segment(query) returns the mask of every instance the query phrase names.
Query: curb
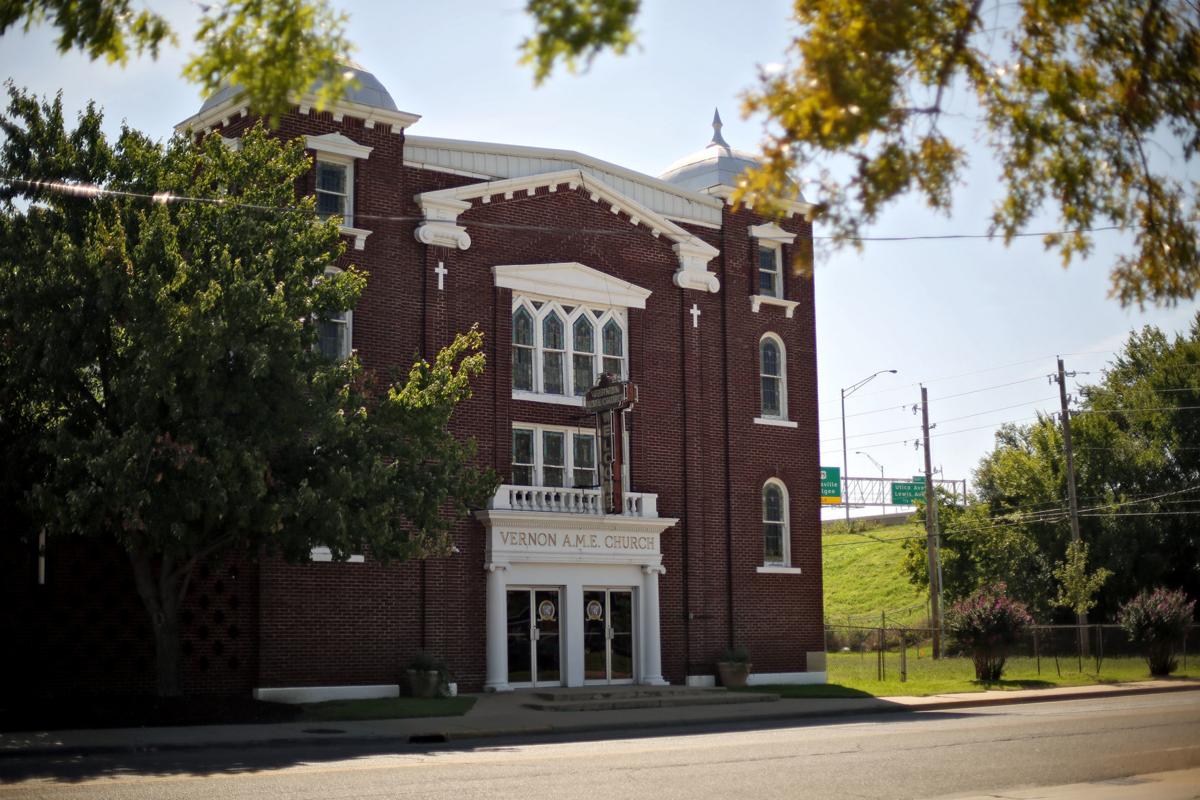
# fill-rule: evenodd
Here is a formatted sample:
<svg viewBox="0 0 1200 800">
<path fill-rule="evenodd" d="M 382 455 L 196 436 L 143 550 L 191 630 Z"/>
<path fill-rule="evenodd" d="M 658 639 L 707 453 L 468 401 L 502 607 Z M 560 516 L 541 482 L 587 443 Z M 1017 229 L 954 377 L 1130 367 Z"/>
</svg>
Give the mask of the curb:
<svg viewBox="0 0 1200 800">
<path fill-rule="evenodd" d="M 520 727 L 396 734 L 364 734 L 297 737 L 289 736 L 238 742 L 220 740 L 179 743 L 78 746 L 47 746 L 0 750 L 0 760 L 30 757 L 161 753 L 236 747 L 240 749 L 298 746 L 359 745 L 420 745 L 515 737 L 623 731 L 639 731 L 669 728 L 700 727 L 724 723 L 739 724 L 793 721 L 966 708 L 1157 694 L 1200 690 L 1200 683 L 1178 685 L 1116 688 L 1101 691 L 1082 689 L 1052 695 L 1002 696 L 949 699 L 907 704 L 887 700 L 885 704 L 868 708 L 840 708 L 824 710 L 780 712 L 733 719 L 722 716 L 691 719 L 656 719 L 633 722 L 626 720 L 597 723 L 541 724 Z"/>
</svg>

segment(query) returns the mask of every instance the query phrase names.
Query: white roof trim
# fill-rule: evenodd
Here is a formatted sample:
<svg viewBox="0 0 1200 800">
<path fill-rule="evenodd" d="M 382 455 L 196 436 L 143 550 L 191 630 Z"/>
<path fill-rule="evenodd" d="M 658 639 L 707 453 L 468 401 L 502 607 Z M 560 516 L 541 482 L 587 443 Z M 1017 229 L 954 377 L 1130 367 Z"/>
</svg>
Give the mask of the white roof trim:
<svg viewBox="0 0 1200 800">
<path fill-rule="evenodd" d="M 749 226 L 749 230 L 750 236 L 758 240 L 788 244 L 792 244 L 796 238 L 796 234 L 788 232 L 773 222 L 760 225 Z"/>
<path fill-rule="evenodd" d="M 812 222 L 815 217 L 816 205 L 803 200 L 786 201 L 781 204 L 792 215 L 802 215 L 807 222 Z M 735 188 L 723 185 L 716 185 L 700 191 L 706 194 L 723 199 L 726 204 L 732 205 L 732 195 Z"/>
<path fill-rule="evenodd" d="M 418 240 L 427 243 L 432 236 L 426 229 L 432 226 L 443 228 L 448 225 L 457 226 L 459 213 L 466 212 L 460 204 L 476 198 L 488 204 L 493 196 L 500 195 L 506 200 L 523 191 L 528 196 L 541 187 L 550 187 L 552 191 L 560 184 L 567 184 L 570 189 L 582 188 L 587 191 L 591 201 L 607 203 L 614 212 L 625 211 L 632 224 L 646 226 L 654 237 L 664 234 L 674 242 L 673 248 L 679 260 L 680 268 L 675 275 L 675 283 L 682 288 L 700 289 L 712 292 L 720 290 L 717 275 L 707 271 L 707 264 L 719 254 L 719 250 L 665 217 L 618 192 L 599 179 L 580 170 L 574 169 L 495 181 L 484 182 L 421 193 L 414 197 L 424 212 L 427 222 L 418 227 L 416 234 Z M 461 250 L 470 245 L 464 246 L 460 241 L 456 244 Z"/>
<path fill-rule="evenodd" d="M 349 138 L 337 132 L 318 136 L 306 135 L 306 148 L 322 152 L 358 159 L 367 159 L 372 151 L 372 147 L 361 145 Z"/>
<path fill-rule="evenodd" d="M 376 123 L 390 124 L 393 133 L 399 134 L 407 127 L 420 120 L 420 115 L 384 109 L 344 100 L 340 100 L 324 108 L 333 114 L 335 121 L 340 121 L 346 116 L 362 119 L 366 128 L 373 128 Z M 220 104 L 183 120 L 174 127 L 177 132 L 189 130 L 206 132 L 221 124 L 228 125 L 231 121 L 249 113 L 244 96 L 239 94 Z M 307 95 L 296 102 L 302 115 L 308 114 L 316 101 L 315 97 Z"/>
<path fill-rule="evenodd" d="M 569 161 L 628 179 L 703 205 L 718 208 L 723 204 L 707 195 L 690 191 L 649 175 L 575 151 L 551 148 L 417 136 L 406 136 L 406 146 L 455 150 L 467 152 L 479 152 L 528 158 Z"/>
<path fill-rule="evenodd" d="M 517 265 L 499 265 L 492 268 L 496 286 L 527 294 L 535 294 L 584 304 L 644 309 L 651 291 L 577 262 Z"/>
</svg>

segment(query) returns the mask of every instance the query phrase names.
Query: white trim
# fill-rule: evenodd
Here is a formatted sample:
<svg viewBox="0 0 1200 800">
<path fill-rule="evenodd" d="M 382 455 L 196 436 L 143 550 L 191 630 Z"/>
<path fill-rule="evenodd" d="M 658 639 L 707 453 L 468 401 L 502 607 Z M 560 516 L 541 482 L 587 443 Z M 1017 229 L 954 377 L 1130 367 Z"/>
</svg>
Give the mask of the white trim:
<svg viewBox="0 0 1200 800">
<path fill-rule="evenodd" d="M 709 675 L 687 675 L 684 683 L 687 687 L 710 688 L 714 688 L 716 684 L 715 676 Z"/>
<path fill-rule="evenodd" d="M 540 393 L 531 391 L 514 389 L 512 393 L 512 399 L 530 402 L 535 402 L 548 403 L 582 408 L 584 405 L 584 397 Z"/>
<path fill-rule="evenodd" d="M 773 418 L 756 417 L 752 420 L 756 424 L 788 428 L 798 428 L 798 423 L 790 420 Z"/>
<path fill-rule="evenodd" d="M 779 306 L 785 309 L 785 316 L 789 319 L 793 318 L 795 309 L 800 304 L 799 301 L 788 300 L 781 298 L 758 294 L 750 295 L 751 308 L 753 313 L 759 313 L 761 305 Z"/>
<path fill-rule="evenodd" d="M 356 143 L 351 138 L 335 132 L 319 136 L 306 135 L 306 148 L 321 153 L 328 153 L 356 159 L 367 159 L 374 148 Z"/>
<path fill-rule="evenodd" d="M 791 215 L 801 215 L 806 221 L 811 223 L 816 216 L 817 206 L 801 199 L 797 201 L 785 201 L 780 204 Z M 699 191 L 723 199 L 726 205 L 732 205 L 732 194 L 736 191 L 734 187 L 718 184 Z M 749 209 L 753 210 L 752 204 Z"/>
<path fill-rule="evenodd" d="M 542 264 L 500 265 L 492 267 L 495 286 L 526 294 L 537 294 L 564 301 L 572 301 L 605 307 L 614 306 L 643 309 L 652 291 L 577 262 L 559 262 Z"/>
<path fill-rule="evenodd" d="M 750 226 L 748 228 L 750 236 L 761 241 L 777 243 L 792 244 L 796 238 L 796 234 L 786 231 L 777 224 L 773 222 L 765 224 Z"/>
<path fill-rule="evenodd" d="M 271 702 L 295 704 L 324 702 L 334 700 L 388 698 L 399 696 L 399 684 L 380 684 L 378 685 L 360 685 L 254 688 L 253 693 L 254 699 Z"/>
<path fill-rule="evenodd" d="M 720 286 L 719 277 L 707 270 L 707 265 L 720 251 L 664 216 L 613 189 L 599 179 L 580 170 L 572 169 L 507 179 L 477 183 L 420 193 L 414 197 L 425 213 L 427 222 L 418 228 L 417 237 L 425 226 L 436 222 L 458 226 L 458 214 L 467 211 L 456 204 L 474 199 L 486 204 L 497 195 L 510 200 L 520 191 L 528 198 L 540 188 L 553 188 L 565 183 L 570 189 L 583 188 L 594 202 L 604 201 L 614 211 L 624 211 L 629 217 L 630 223 L 648 228 L 653 236 L 665 235 L 674 242 L 673 247 L 680 265 L 675 274 L 675 284 L 681 288 L 717 292 Z M 447 218 L 452 211 L 457 211 L 452 218 Z"/>
<path fill-rule="evenodd" d="M 316 546 L 311 549 L 310 554 L 310 561 L 315 562 L 333 562 L 332 552 L 327 546 Z M 350 555 L 345 561 L 339 563 L 364 563 L 365 559 L 361 553 L 356 555 Z"/>
<path fill-rule="evenodd" d="M 764 565 L 756 567 L 756 572 L 760 574 L 795 575 L 802 575 L 802 569 L 798 567 L 788 567 L 776 565 Z"/>
<path fill-rule="evenodd" d="M 804 685 L 819 684 L 824 684 L 828 682 L 827 671 L 815 671 L 811 672 L 752 673 L 747 677 L 747 684 L 752 686 L 778 684 Z"/>
<path fill-rule="evenodd" d="M 322 164 L 334 167 L 340 167 L 344 169 L 345 190 L 341 195 L 344 201 L 343 206 L 341 227 L 352 227 L 354 220 L 355 196 L 355 164 L 354 159 L 343 155 L 319 153 L 313 164 L 314 176 L 314 200 L 322 193 L 337 196 L 335 192 L 319 189 L 319 171 Z"/>
</svg>

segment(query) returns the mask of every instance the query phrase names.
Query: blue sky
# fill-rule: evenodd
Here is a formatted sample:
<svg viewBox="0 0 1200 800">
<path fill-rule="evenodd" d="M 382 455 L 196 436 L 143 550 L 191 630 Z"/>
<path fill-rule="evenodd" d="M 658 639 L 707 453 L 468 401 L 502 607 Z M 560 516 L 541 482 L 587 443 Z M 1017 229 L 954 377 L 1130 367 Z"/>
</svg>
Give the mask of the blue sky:
<svg viewBox="0 0 1200 800">
<path fill-rule="evenodd" d="M 923 455 L 912 446 L 920 421 L 908 407 L 919 399 L 919 382 L 928 384 L 935 431 L 932 460 L 951 478 L 965 478 L 991 446 L 999 422 L 1031 419 L 1039 409 L 1058 409 L 1057 390 L 1041 377 L 1054 370 L 1056 353 L 1065 355 L 1068 369 L 1098 373 L 1130 330 L 1150 323 L 1170 331 L 1183 330 L 1196 312 L 1192 302 L 1168 309 L 1125 309 L 1108 297 L 1109 269 L 1126 241 L 1117 233 L 1100 233 L 1092 257 L 1063 270 L 1057 255 L 1043 252 L 1038 239 L 1021 240 L 1010 247 L 984 240 L 868 243 L 863 252 L 842 251 L 818 263 L 816 278 L 823 465 L 841 465 L 839 389 L 883 368 L 900 372 L 878 377 L 847 401 L 850 475 L 873 476 L 879 470 L 857 451 L 869 452 L 894 477 L 917 473 Z M 442 0 L 436 3 L 345 2 L 337 5 L 348 13 L 355 58 L 380 78 L 402 110 L 424 115 L 413 134 L 574 149 L 652 175 L 708 142 L 713 107 L 721 108 L 725 138 L 737 149 L 756 150 L 762 121 L 740 119 L 738 95 L 755 82 L 758 65 L 781 61 L 793 33 L 785 0 L 727 2 L 647 0 L 638 25 L 641 46 L 625 57 L 602 56 L 585 75 L 558 74 L 543 88 L 533 89 L 530 69 L 517 66 L 517 44 L 531 29 L 520 1 Z M 52 31 L 10 32 L 0 40 L 0 67 L 16 84 L 44 94 L 62 90 L 67 109 L 79 109 L 91 98 L 104 108 L 113 131 L 121 121 L 162 137 L 200 105 L 199 90 L 179 77 L 199 8 L 190 2 L 153 3 L 175 23 L 183 46 L 121 68 L 53 52 Z M 953 217 L 940 217 L 913 200 L 894 207 L 868 234 L 873 235 L 983 233 L 996 188 L 995 173 L 985 149 L 975 144 L 966 184 L 958 189 Z M 955 117 L 947 125 L 973 142 L 969 120 Z"/>
</svg>

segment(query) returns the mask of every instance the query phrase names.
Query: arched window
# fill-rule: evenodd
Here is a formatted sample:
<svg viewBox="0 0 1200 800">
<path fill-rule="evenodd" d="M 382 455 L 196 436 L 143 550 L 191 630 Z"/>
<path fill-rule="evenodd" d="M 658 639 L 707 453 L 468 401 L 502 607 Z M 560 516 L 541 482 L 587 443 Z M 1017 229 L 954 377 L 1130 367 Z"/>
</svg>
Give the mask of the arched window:
<svg viewBox="0 0 1200 800">
<path fill-rule="evenodd" d="M 342 361 L 349 357 L 351 351 L 352 333 L 352 312 L 347 310 L 332 314 L 326 318 L 318 320 L 317 327 L 319 352 L 331 361 Z M 330 268 L 325 272 L 325 276 L 332 276 L 341 272 L 335 268 Z"/>
<path fill-rule="evenodd" d="M 551 311 L 543 320 L 542 333 L 543 361 L 543 391 L 548 394 L 564 394 L 564 356 L 565 346 L 563 322 L 556 312 Z"/>
<path fill-rule="evenodd" d="M 619 379 L 624 377 L 623 368 L 623 357 L 624 351 L 622 330 L 615 320 L 610 320 L 603 327 L 603 371 L 611 374 Z"/>
<path fill-rule="evenodd" d="M 512 334 L 512 389 L 533 391 L 534 387 L 533 365 L 534 343 L 534 330 L 532 314 L 523 305 L 513 313 Z"/>
<path fill-rule="evenodd" d="M 772 334 L 766 334 L 760 342 L 761 415 L 766 419 L 787 419 L 786 395 L 786 379 L 784 353 L 782 342 Z"/>
<path fill-rule="evenodd" d="M 762 492 L 762 507 L 764 546 L 764 565 L 773 565 L 784 566 L 788 565 L 790 556 L 789 513 L 786 487 L 778 480 L 772 479 L 764 484 Z"/>
<path fill-rule="evenodd" d="M 595 382 L 595 335 L 594 326 L 588 315 L 584 314 L 578 317 L 573 326 L 573 388 L 575 396 L 583 396 Z"/>
</svg>

